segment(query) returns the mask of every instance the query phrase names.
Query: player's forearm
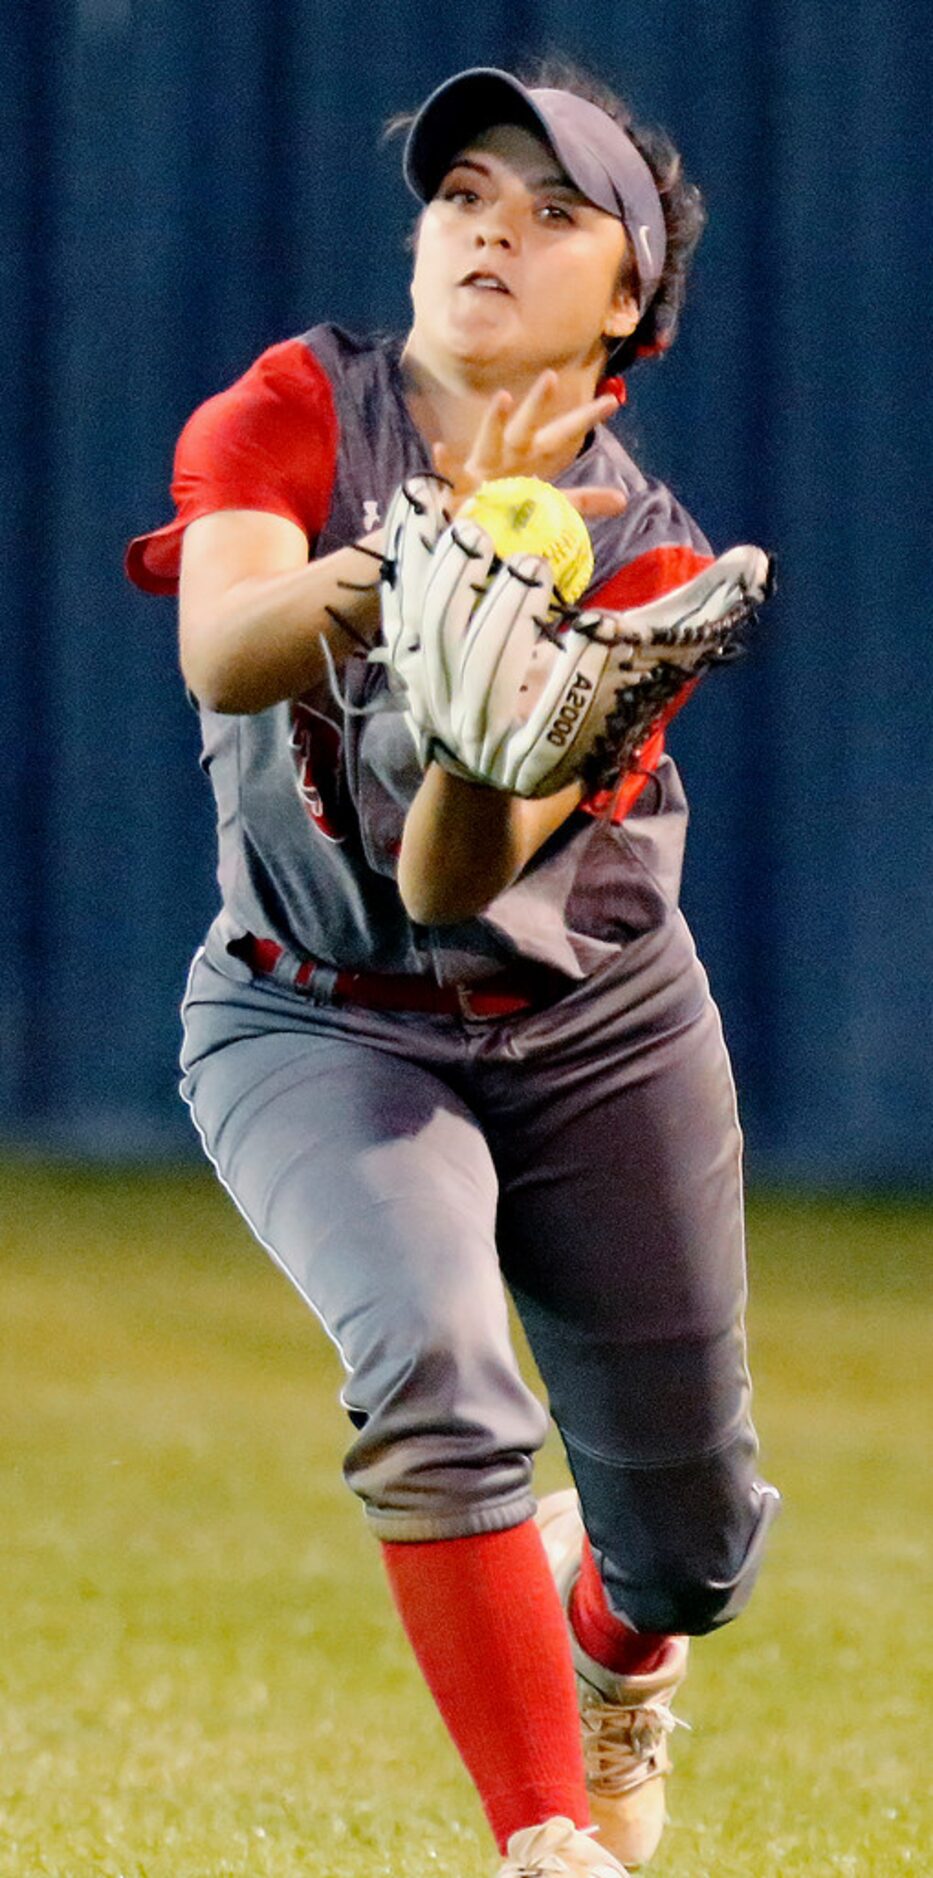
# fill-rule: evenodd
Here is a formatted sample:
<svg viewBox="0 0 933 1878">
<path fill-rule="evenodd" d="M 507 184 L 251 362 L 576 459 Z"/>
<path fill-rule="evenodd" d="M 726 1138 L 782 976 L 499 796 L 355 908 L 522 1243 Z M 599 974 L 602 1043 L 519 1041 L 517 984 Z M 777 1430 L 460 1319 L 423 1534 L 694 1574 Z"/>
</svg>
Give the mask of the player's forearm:
<svg viewBox="0 0 933 1878">
<path fill-rule="evenodd" d="M 226 714 L 255 714 L 286 698 L 299 696 L 323 677 L 326 668 L 321 642 L 324 633 L 338 664 L 363 642 L 374 643 L 378 635 L 379 615 L 376 562 L 353 545 L 289 571 L 245 578 L 232 585 L 207 613 L 186 619 L 183 586 L 180 641 L 182 672 L 188 687 L 207 708 Z M 330 606 L 354 629 L 347 633 L 327 611 Z M 360 583 L 371 588 L 366 592 L 353 591 Z"/>
<path fill-rule="evenodd" d="M 531 801 L 457 777 L 431 763 L 406 818 L 398 864 L 397 884 L 407 912 L 418 924 L 446 925 L 476 916 L 512 883 L 540 846 L 578 804 L 582 790 L 576 782 L 548 799 Z"/>
<path fill-rule="evenodd" d="M 519 800 L 503 793 L 452 776 L 435 764 L 431 764 L 407 815 L 398 863 L 398 886 L 409 917 L 423 924 L 443 924 L 469 918 L 496 897 L 517 875 L 523 863 Z"/>
</svg>

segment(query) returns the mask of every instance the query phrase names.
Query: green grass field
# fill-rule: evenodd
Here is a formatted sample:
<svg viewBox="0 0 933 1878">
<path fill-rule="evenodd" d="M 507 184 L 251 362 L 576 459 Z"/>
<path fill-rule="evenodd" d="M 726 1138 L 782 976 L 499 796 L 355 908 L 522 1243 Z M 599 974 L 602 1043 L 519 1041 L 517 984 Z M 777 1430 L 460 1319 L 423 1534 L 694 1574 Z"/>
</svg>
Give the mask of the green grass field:
<svg viewBox="0 0 933 1878">
<path fill-rule="evenodd" d="M 3 1228 L 2 1525 L 3 1648 L 0 1652 L 0 1874 L 125 1878 L 422 1878 L 480 1878 L 496 1868 L 479 1809 L 406 1653 L 361 1513 L 339 1479 L 344 1435 L 337 1356 L 283 1278 L 271 1267 L 210 1175 L 86 1173 L 8 1167 L 0 1173 Z M 743 1621 L 700 1645 L 680 1706 L 694 1732 L 678 1734 L 671 1826 L 652 1870 L 660 1878 L 884 1878 L 933 1872 L 928 1594 L 931 1367 L 927 1286 L 933 1247 L 933 1211 L 918 1205 L 758 1202 L 751 1209 L 753 1355 L 765 1466 L 786 1496 L 761 1588 Z M 539 1466 L 542 1491 L 564 1480 L 556 1443 Z"/>
</svg>

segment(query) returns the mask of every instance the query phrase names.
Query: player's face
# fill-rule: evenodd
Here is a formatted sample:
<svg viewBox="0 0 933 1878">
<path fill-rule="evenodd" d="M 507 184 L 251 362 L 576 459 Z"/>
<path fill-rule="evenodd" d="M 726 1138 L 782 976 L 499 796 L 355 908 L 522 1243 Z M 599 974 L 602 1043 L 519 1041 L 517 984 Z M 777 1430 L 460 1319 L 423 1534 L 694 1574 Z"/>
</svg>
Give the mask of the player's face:
<svg viewBox="0 0 933 1878">
<path fill-rule="evenodd" d="M 622 221 L 590 204 L 567 178 L 549 146 L 521 127 L 502 124 L 479 135 L 458 156 L 420 221 L 412 289 L 414 312 L 412 339 L 425 363 L 443 366 L 445 360 L 505 383 L 510 371 L 523 377 L 549 367 L 600 370 L 603 359 L 602 335 L 623 336 L 637 325 L 638 308 L 625 283 L 627 239 Z"/>
</svg>

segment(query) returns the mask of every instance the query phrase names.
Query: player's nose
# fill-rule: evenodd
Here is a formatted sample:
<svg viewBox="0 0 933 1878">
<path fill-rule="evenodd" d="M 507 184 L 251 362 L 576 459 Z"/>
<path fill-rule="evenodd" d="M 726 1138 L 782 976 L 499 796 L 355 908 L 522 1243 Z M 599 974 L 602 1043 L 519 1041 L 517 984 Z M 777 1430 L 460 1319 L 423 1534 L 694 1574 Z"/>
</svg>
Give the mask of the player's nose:
<svg viewBox="0 0 933 1878">
<path fill-rule="evenodd" d="M 509 251 L 517 247 L 517 239 L 513 230 L 498 217 L 490 217 L 482 227 L 474 230 L 474 246 L 480 250 L 487 247 L 503 248 Z"/>
<path fill-rule="evenodd" d="M 511 250 L 518 247 L 518 206 L 506 199 L 504 193 L 499 193 L 484 202 L 474 224 L 475 245 L 479 248 L 490 247 Z"/>
</svg>

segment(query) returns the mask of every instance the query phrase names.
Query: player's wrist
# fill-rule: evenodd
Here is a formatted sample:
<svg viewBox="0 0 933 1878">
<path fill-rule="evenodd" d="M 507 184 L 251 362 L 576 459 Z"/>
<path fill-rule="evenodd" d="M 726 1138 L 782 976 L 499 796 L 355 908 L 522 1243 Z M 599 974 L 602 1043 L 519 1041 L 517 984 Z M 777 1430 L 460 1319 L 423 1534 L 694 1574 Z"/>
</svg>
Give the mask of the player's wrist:
<svg viewBox="0 0 933 1878">
<path fill-rule="evenodd" d="M 427 765 L 433 765 L 447 781 L 456 796 L 457 790 L 478 791 L 495 795 L 504 793 L 484 778 L 477 775 L 466 766 L 460 758 L 436 737 L 430 736 L 427 740 Z"/>
</svg>

